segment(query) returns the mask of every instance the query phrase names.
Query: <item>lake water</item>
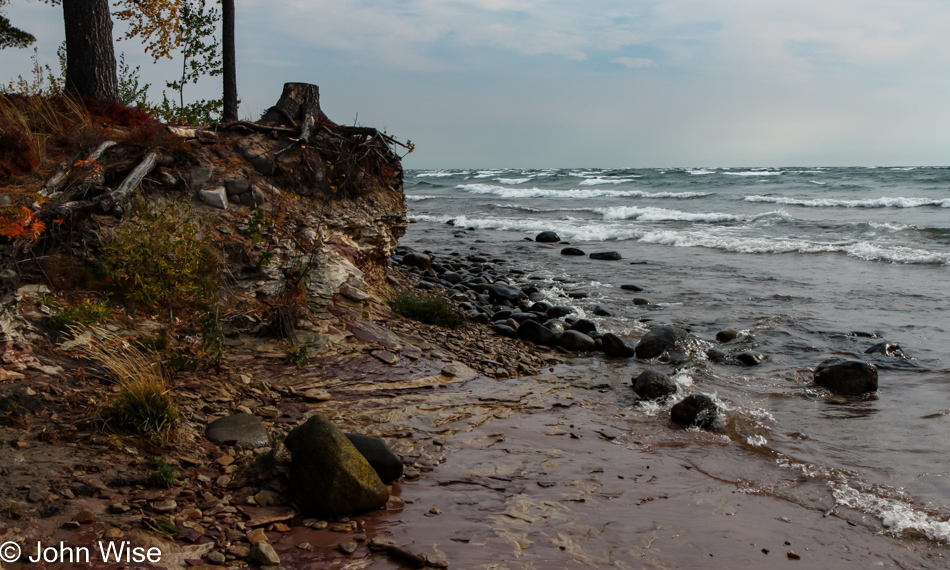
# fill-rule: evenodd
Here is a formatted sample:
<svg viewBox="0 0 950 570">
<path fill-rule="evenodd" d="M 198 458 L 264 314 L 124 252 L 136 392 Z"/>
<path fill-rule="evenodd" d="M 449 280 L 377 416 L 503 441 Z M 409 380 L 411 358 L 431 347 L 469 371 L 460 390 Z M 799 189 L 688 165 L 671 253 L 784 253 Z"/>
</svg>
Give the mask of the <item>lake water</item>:
<svg viewBox="0 0 950 570">
<path fill-rule="evenodd" d="M 761 353 L 767 358 L 756 367 L 709 363 L 700 353 L 682 363 L 606 362 L 585 358 L 566 362 L 562 372 L 616 387 L 615 398 L 598 397 L 598 412 L 615 422 L 653 426 L 630 448 L 658 445 L 673 431 L 667 422 L 669 406 L 638 405 L 625 390 L 636 371 L 651 367 L 673 374 L 685 392 L 714 394 L 727 414 L 712 433 L 727 453 L 698 466 L 713 476 L 736 483 L 743 492 L 769 494 L 821 509 L 836 506 L 866 513 L 892 535 L 950 543 L 950 336 L 947 331 L 950 275 L 950 168 L 875 168 L 444 170 L 406 172 L 405 188 L 413 223 L 401 243 L 441 254 L 478 251 L 506 261 L 502 266 L 526 271 L 513 279 L 541 287 L 553 303 L 573 305 L 604 332 L 615 332 L 633 345 L 652 325 L 677 324 L 724 351 Z M 834 355 L 873 362 L 879 369 L 880 391 L 861 398 L 835 398 L 812 384 L 812 370 Z M 612 249 L 623 256 L 619 262 L 560 255 L 563 246 L 525 241 L 548 229 L 587 253 Z M 883 341 L 899 344 L 907 358 L 865 353 L 870 347 Z M 719 346 L 714 336 L 722 329 L 740 330 L 739 339 Z M 594 305 L 607 307 L 614 316 L 593 316 Z M 808 492 L 787 484 L 788 480 L 807 481 Z M 571 299 L 567 292 L 589 292 L 587 299 Z M 622 289 L 624 283 L 644 288 L 640 293 Z M 648 300 L 649 305 L 634 305 L 634 296 Z"/>
</svg>

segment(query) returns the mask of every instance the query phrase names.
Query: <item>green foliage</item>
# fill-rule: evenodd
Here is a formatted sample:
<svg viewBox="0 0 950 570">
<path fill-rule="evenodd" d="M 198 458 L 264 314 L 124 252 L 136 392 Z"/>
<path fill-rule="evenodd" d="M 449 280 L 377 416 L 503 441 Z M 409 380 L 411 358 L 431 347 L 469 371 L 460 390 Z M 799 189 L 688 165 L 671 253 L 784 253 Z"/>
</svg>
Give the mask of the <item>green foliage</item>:
<svg viewBox="0 0 950 570">
<path fill-rule="evenodd" d="M 464 322 L 464 316 L 454 308 L 443 298 L 437 295 L 423 295 L 411 293 L 397 295 L 390 303 L 393 311 L 401 316 L 427 324 L 437 325 L 449 328 L 459 328 Z"/>
<path fill-rule="evenodd" d="M 19 74 L 17 79 L 9 81 L 2 91 L 8 94 L 14 94 L 52 98 L 60 96 L 63 92 L 65 67 L 65 43 L 56 51 L 60 61 L 60 73 L 56 75 L 48 64 L 41 64 L 38 57 L 38 49 L 34 48 L 31 58 L 32 64 L 31 77 L 25 78 Z"/>
<path fill-rule="evenodd" d="M 262 227 L 270 227 L 273 223 L 271 219 L 266 217 L 262 209 L 257 204 L 251 209 L 252 213 L 248 219 L 248 231 L 253 243 L 259 243 L 262 239 L 260 231 Z"/>
<path fill-rule="evenodd" d="M 221 116 L 223 105 L 223 99 L 201 100 L 186 105 L 184 101 L 184 90 L 186 85 L 194 85 L 203 76 L 219 76 L 223 71 L 222 62 L 219 51 L 220 44 L 215 36 L 216 27 L 221 18 L 220 13 L 213 8 L 206 8 L 204 0 L 183 0 L 177 3 L 178 26 L 176 31 L 178 38 L 177 47 L 182 59 L 182 72 L 180 78 L 166 83 L 166 87 L 178 93 L 177 105 L 169 100 L 167 94 L 163 92 L 163 101 L 152 110 L 166 122 L 193 124 L 207 124 Z"/>
<path fill-rule="evenodd" d="M 292 346 L 285 351 L 291 363 L 294 363 L 298 370 L 309 363 L 309 348 L 305 343 L 300 345 Z"/>
<path fill-rule="evenodd" d="M 173 465 L 158 457 L 153 457 L 148 459 L 149 466 L 154 470 L 147 480 L 148 484 L 155 487 L 161 487 L 167 489 L 171 489 L 174 485 L 178 476 L 178 471 Z"/>
<path fill-rule="evenodd" d="M 148 101 L 148 90 L 150 86 L 148 83 L 142 84 L 140 77 L 140 65 L 133 68 L 126 62 L 124 52 L 120 54 L 117 66 L 117 77 L 119 90 L 120 100 L 123 104 L 148 110 L 152 110 L 152 106 Z"/>
<path fill-rule="evenodd" d="M 61 309 L 51 314 L 50 319 L 52 323 L 61 328 L 65 328 L 76 325 L 90 325 L 99 323 L 112 317 L 112 312 L 108 304 L 104 301 L 88 299 L 83 299 L 80 303 L 67 307 Z"/>
<path fill-rule="evenodd" d="M 31 34 L 13 26 L 9 19 L 4 16 L 0 13 L 0 49 L 10 48 L 8 47 L 24 48 L 35 41 L 35 37 Z M 9 4 L 9 0 L 0 0 L 0 12 L 4 5 Z"/>
<path fill-rule="evenodd" d="M 200 321 L 200 331 L 201 345 L 206 357 L 215 362 L 219 361 L 223 355 L 224 343 L 224 335 L 223 328 L 220 316 L 220 311 L 217 302 L 213 302 L 206 313 L 202 317 Z"/>
<path fill-rule="evenodd" d="M 171 321 L 173 305 L 208 307 L 215 302 L 219 279 L 207 239 L 196 222 L 192 220 L 189 205 L 173 202 L 155 213 L 143 208 L 114 229 L 111 239 L 103 239 L 98 261 L 106 276 L 131 300 L 168 309 Z"/>
</svg>

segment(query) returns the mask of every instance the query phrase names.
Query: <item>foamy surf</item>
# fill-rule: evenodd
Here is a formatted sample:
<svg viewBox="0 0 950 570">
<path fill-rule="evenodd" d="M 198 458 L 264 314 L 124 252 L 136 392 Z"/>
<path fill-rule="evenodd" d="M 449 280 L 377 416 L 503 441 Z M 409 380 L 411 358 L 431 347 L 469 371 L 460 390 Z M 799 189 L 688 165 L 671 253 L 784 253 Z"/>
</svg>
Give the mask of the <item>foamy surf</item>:
<svg viewBox="0 0 950 570">
<path fill-rule="evenodd" d="M 749 195 L 743 199 L 748 202 L 762 202 L 809 207 L 833 207 L 856 208 L 911 208 L 927 206 L 934 206 L 946 208 L 950 208 L 950 199 L 935 199 L 915 197 L 883 197 L 875 199 L 861 200 L 819 199 L 799 199 L 784 197 Z"/>
</svg>

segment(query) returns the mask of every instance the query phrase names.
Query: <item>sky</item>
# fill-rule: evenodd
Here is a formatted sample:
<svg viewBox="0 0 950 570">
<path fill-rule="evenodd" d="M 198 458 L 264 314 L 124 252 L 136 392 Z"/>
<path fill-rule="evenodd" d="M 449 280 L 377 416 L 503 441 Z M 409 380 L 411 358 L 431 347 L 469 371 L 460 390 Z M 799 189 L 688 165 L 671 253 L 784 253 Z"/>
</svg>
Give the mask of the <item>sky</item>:
<svg viewBox="0 0 950 570">
<path fill-rule="evenodd" d="M 944 0 L 460 0 L 236 0 L 237 75 L 242 117 L 256 118 L 278 99 L 284 81 L 319 84 L 322 108 L 335 122 L 376 127 L 417 147 L 404 161 L 405 168 L 493 168 L 950 165 L 950 4 Z M 13 0 L 4 10 L 14 24 L 36 35 L 40 63 L 57 66 L 55 50 L 63 38 L 61 9 L 35 0 Z M 153 64 L 133 39 L 115 45 L 152 85 L 151 97 L 160 99 L 163 82 L 174 77 L 181 60 Z M 0 50 L 0 80 L 31 71 L 30 50 Z M 220 80 L 206 77 L 185 96 L 219 97 Z"/>
</svg>

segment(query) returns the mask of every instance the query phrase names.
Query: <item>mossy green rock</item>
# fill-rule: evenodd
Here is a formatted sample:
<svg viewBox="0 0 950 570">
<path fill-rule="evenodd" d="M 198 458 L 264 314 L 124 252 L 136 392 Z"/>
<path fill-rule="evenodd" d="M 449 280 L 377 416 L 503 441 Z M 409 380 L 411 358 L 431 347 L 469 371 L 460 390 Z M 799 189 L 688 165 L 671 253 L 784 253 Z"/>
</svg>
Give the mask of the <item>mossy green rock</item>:
<svg viewBox="0 0 950 570">
<path fill-rule="evenodd" d="M 389 497 L 389 492 L 371 465 L 342 432 L 323 416 L 315 415 L 302 425 L 294 429 L 286 438 L 285 444 L 292 454 L 290 477 L 295 500 L 304 511 L 334 515 L 370 510 L 385 505 Z"/>
</svg>

